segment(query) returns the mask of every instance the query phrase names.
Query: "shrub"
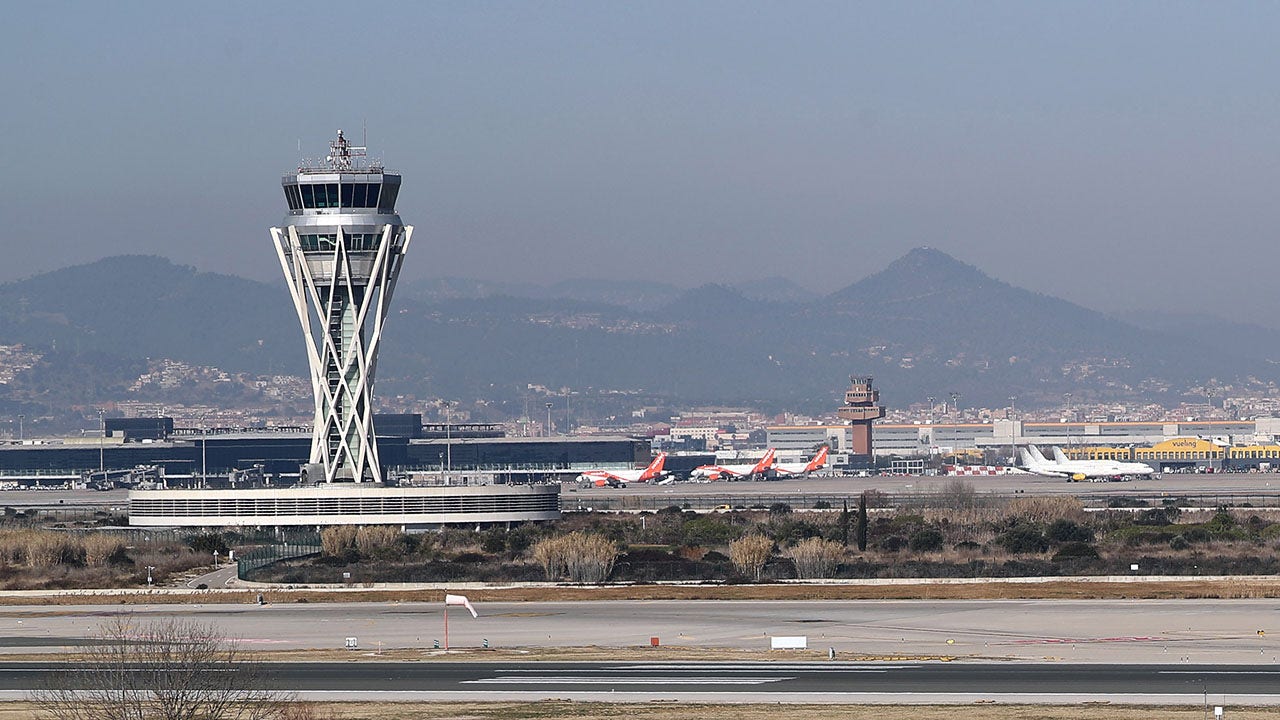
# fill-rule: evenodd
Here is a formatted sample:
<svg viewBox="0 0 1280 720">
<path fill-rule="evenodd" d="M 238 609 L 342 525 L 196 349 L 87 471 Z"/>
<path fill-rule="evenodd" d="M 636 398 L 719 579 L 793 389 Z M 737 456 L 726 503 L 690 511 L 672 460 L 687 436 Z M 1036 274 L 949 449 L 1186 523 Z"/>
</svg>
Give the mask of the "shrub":
<svg viewBox="0 0 1280 720">
<path fill-rule="evenodd" d="M 59 533 L 41 530 L 25 533 L 23 550 L 27 566 L 34 568 L 48 568 L 62 563 L 69 544 L 66 537 Z"/>
<path fill-rule="evenodd" d="M 355 546 L 360 555 L 367 558 L 375 557 L 388 557 L 402 554 L 403 548 L 401 543 L 402 533 L 397 528 L 389 526 L 361 526 L 356 533 Z"/>
<path fill-rule="evenodd" d="M 751 534 L 729 543 L 729 556 L 735 568 L 741 573 L 753 575 L 756 581 L 760 580 L 762 571 L 772 552 L 773 540 L 758 534 Z"/>
<path fill-rule="evenodd" d="M 84 549 L 84 559 L 86 566 L 97 567 L 106 565 L 119 553 L 124 551 L 126 545 L 119 537 L 105 533 L 92 533 L 82 538 L 82 545 Z"/>
<path fill-rule="evenodd" d="M 813 503 L 813 509 L 831 509 L 831 503 L 825 500 L 819 500 Z"/>
<path fill-rule="evenodd" d="M 1086 526 L 1082 526 L 1071 520 L 1061 518 L 1052 522 L 1046 530 L 1046 536 L 1053 543 L 1058 544 L 1074 542 L 1088 543 L 1093 540 L 1093 531 Z"/>
<path fill-rule="evenodd" d="M 533 546 L 533 558 L 542 565 L 547 580 L 554 580 L 566 575 L 571 582 L 596 583 L 605 581 L 611 573 L 619 551 L 613 542 L 604 537 L 578 531 L 567 535 L 544 539 Z"/>
<path fill-rule="evenodd" d="M 1063 544 L 1052 557 L 1052 561 L 1057 562 L 1087 558 L 1093 559 L 1100 557 L 1095 547 L 1087 542 L 1074 541 Z"/>
<path fill-rule="evenodd" d="M 1049 544 L 1042 531 L 1034 525 L 1021 524 L 1013 527 L 995 538 L 995 542 L 1010 552 L 1019 554 L 1036 553 L 1043 553 L 1048 549 Z"/>
<path fill-rule="evenodd" d="M 741 529 L 713 516 L 700 515 L 684 522 L 681 531 L 680 543 L 688 545 L 722 545 L 737 537 L 741 533 Z"/>
<path fill-rule="evenodd" d="M 1143 526 L 1165 526 L 1172 523 L 1172 519 L 1170 516 L 1167 508 L 1154 508 L 1136 513 L 1133 520 L 1133 524 Z"/>
<path fill-rule="evenodd" d="M 1184 535 L 1175 535 L 1169 540 L 1169 545 L 1172 550 L 1179 551 L 1186 550 L 1190 545 Z"/>
<path fill-rule="evenodd" d="M 941 550 L 944 542 L 944 538 L 942 532 L 936 528 L 932 527 L 924 527 L 912 533 L 908 540 L 908 546 L 911 551 L 916 552 L 933 552 Z"/>
<path fill-rule="evenodd" d="M 886 552 L 895 553 L 901 550 L 908 545 L 908 540 L 902 536 L 896 535 L 891 535 L 883 538 L 878 542 L 876 547 L 881 550 Z"/>
<path fill-rule="evenodd" d="M 792 560 L 798 577 L 803 579 L 831 577 L 843 558 L 844 545 L 819 538 L 810 538 L 800 542 L 788 549 L 785 555 Z"/>
<path fill-rule="evenodd" d="M 326 528 L 321 533 L 321 540 L 322 550 L 325 555 L 336 557 L 342 556 L 355 549 L 355 543 L 358 530 L 356 526 L 343 525 Z"/>
<path fill-rule="evenodd" d="M 507 546 L 505 533 L 498 529 L 491 529 L 484 534 L 481 544 L 481 548 L 485 553 L 496 554 L 503 552 Z"/>
<path fill-rule="evenodd" d="M 565 556 L 566 552 L 564 536 L 557 536 L 544 539 L 533 545 L 531 553 L 533 558 L 542 566 L 545 578 L 550 581 L 557 580 L 564 575 L 566 563 Z"/>
<path fill-rule="evenodd" d="M 769 513 L 772 515 L 782 515 L 791 513 L 792 509 L 790 505 L 786 503 L 779 502 L 771 504 L 768 508 Z"/>
<path fill-rule="evenodd" d="M 618 554 L 617 546 L 611 541 L 599 535 L 576 532 L 567 536 L 566 569 L 570 581 L 581 583 L 603 583 L 611 573 Z"/>
<path fill-rule="evenodd" d="M 1083 503 L 1076 497 L 1050 496 L 1048 497 L 1019 497 L 1009 502 L 1006 512 L 1009 516 L 1039 523 L 1049 523 L 1055 520 L 1064 519 L 1079 521 L 1084 519 Z"/>
<path fill-rule="evenodd" d="M 211 555 L 216 552 L 222 555 L 226 554 L 229 548 L 222 534 L 218 533 L 203 533 L 187 537 L 186 541 L 189 547 L 195 552 L 200 554 Z"/>
</svg>

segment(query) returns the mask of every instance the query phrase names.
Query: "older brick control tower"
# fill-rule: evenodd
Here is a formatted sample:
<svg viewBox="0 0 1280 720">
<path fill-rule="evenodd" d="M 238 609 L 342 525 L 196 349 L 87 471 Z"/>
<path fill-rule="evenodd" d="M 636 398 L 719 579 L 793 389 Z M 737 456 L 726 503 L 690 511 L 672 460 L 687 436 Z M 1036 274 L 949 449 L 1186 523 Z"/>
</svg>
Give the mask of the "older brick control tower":
<svg viewBox="0 0 1280 720">
<path fill-rule="evenodd" d="M 879 393 L 873 387 L 873 377 L 850 376 L 851 386 L 845 393 L 844 406 L 838 410 L 838 417 L 850 423 L 852 432 L 851 453 L 869 456 L 873 451 L 872 437 L 872 422 L 885 416 L 885 409 L 878 405 Z"/>
</svg>

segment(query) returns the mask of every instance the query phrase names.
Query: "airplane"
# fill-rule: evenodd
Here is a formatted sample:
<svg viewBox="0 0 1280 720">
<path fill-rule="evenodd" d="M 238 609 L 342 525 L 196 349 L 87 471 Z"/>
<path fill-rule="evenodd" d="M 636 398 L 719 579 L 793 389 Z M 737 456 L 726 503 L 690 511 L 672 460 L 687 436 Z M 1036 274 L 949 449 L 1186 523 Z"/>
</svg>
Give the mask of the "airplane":
<svg viewBox="0 0 1280 720">
<path fill-rule="evenodd" d="M 709 481 L 739 479 L 765 475 L 772 467 L 774 462 L 775 448 L 770 448 L 758 463 L 751 464 L 715 465 L 706 465 L 695 468 L 690 475 L 690 479 Z"/>
<path fill-rule="evenodd" d="M 810 473 L 826 467 L 828 458 L 829 447 L 824 444 L 811 461 L 803 463 L 776 463 L 773 467 L 774 474 L 780 478 L 800 476 L 806 476 Z"/>
<path fill-rule="evenodd" d="M 1110 478 L 1137 475 L 1149 475 L 1153 472 L 1150 467 L 1140 463 L 1124 463 L 1116 461 L 1074 461 L 1067 459 L 1056 461 L 1049 461 L 1035 445 L 1029 445 L 1027 449 L 1019 449 L 1024 469 L 1039 475 L 1051 477 L 1059 477 L 1075 480 Z"/>
<path fill-rule="evenodd" d="M 652 480 L 660 479 L 664 475 L 663 467 L 667 456 L 667 452 L 660 452 L 646 468 L 638 470 L 592 470 L 584 472 L 577 477 L 578 482 L 587 486 L 604 487 L 626 487 L 626 483 L 631 482 L 643 483 Z"/>
<path fill-rule="evenodd" d="M 1051 448 L 1055 461 L 1060 464 L 1067 463 L 1087 469 L 1096 467 L 1099 471 L 1115 475 L 1127 476 L 1138 475 L 1151 475 L 1155 470 L 1145 463 L 1108 460 L 1070 460 L 1059 447 L 1055 446 Z"/>
</svg>

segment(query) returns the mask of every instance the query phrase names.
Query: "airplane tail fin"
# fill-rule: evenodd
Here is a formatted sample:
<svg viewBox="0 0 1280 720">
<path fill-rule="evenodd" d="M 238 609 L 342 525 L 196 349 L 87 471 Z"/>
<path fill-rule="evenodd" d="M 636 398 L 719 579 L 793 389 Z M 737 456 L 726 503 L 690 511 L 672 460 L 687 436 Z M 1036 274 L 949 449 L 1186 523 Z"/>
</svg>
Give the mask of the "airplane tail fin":
<svg viewBox="0 0 1280 720">
<path fill-rule="evenodd" d="M 661 474 L 667 456 L 667 452 L 660 452 L 646 468 L 639 478 L 640 481 L 649 480 Z"/>
<path fill-rule="evenodd" d="M 1031 456 L 1032 457 L 1039 462 L 1048 462 L 1044 455 L 1043 455 L 1036 445 L 1029 445 L 1028 450 Z"/>
<path fill-rule="evenodd" d="M 752 474 L 762 474 L 768 471 L 773 466 L 776 450 L 773 448 L 769 448 L 765 455 L 762 458 L 752 469 Z"/>
<path fill-rule="evenodd" d="M 809 472 L 818 470 L 825 466 L 827 462 L 829 450 L 829 446 L 823 446 L 811 461 L 805 466 L 805 472 Z"/>
<path fill-rule="evenodd" d="M 1060 463 L 1065 462 L 1068 460 L 1061 448 L 1057 446 L 1052 446 L 1051 451 L 1055 461 Z"/>
<path fill-rule="evenodd" d="M 1029 468 L 1034 464 L 1031 457 L 1026 449 L 1019 448 L 1018 453 L 1023 466 Z"/>
</svg>

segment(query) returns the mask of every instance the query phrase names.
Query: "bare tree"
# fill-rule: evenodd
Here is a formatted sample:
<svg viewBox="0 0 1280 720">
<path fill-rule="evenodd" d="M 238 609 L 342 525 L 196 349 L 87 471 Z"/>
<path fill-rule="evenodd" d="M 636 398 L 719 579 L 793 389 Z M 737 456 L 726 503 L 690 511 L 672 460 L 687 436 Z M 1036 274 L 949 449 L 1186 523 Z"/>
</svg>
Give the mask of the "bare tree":
<svg viewBox="0 0 1280 720">
<path fill-rule="evenodd" d="M 141 624 L 129 616 L 121 616 L 104 624 L 98 636 L 80 649 L 77 661 L 64 672 L 54 673 L 46 688 L 31 693 L 40 717 L 55 720 L 283 720 L 295 714 L 290 693 L 267 689 L 257 663 L 251 662 L 235 641 L 226 639 L 213 628 L 177 618 Z"/>
</svg>

